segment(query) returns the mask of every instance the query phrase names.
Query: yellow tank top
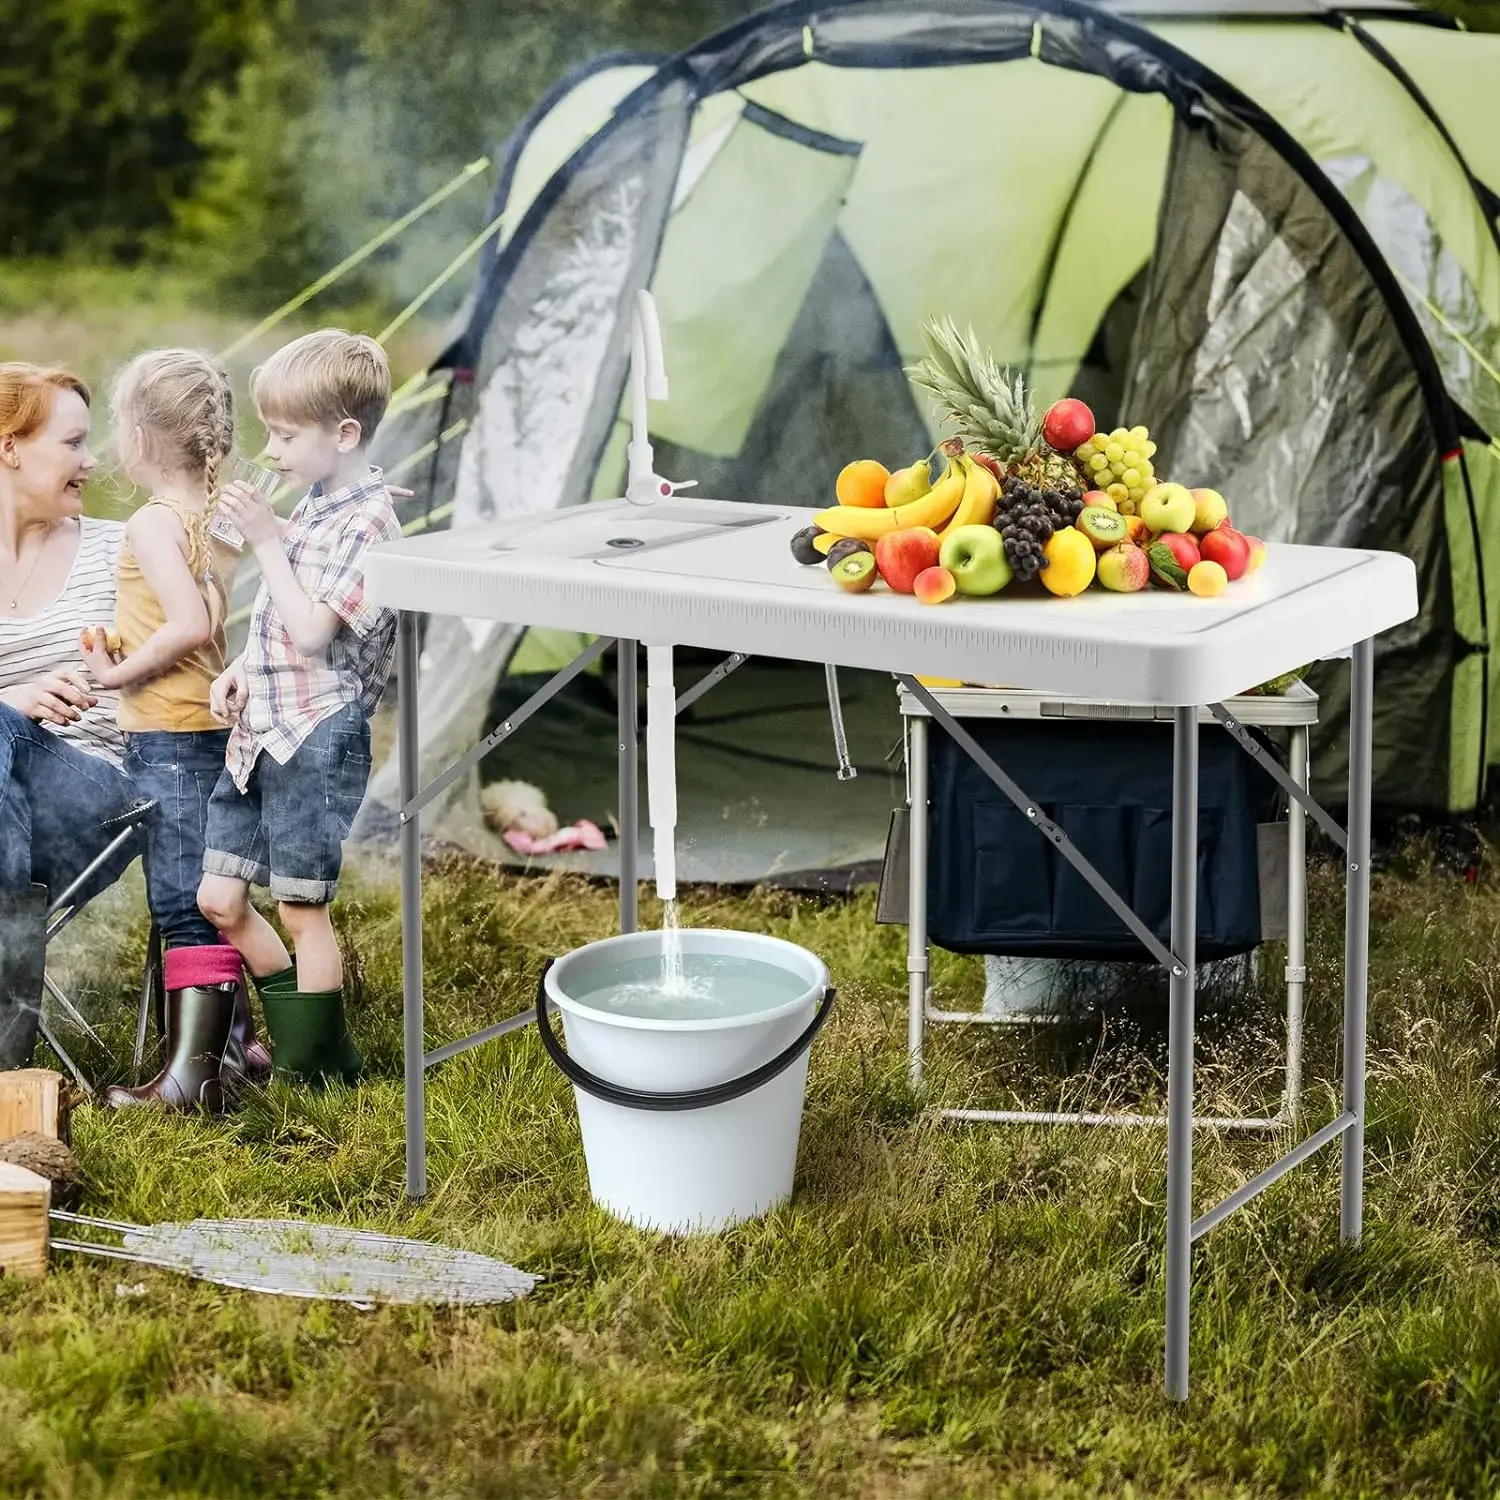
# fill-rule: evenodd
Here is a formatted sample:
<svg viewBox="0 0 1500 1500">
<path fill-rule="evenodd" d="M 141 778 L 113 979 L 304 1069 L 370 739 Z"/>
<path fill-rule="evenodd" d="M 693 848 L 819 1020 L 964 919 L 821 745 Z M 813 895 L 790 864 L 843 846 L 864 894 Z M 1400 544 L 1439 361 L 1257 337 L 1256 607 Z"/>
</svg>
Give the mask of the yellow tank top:
<svg viewBox="0 0 1500 1500">
<path fill-rule="evenodd" d="M 226 621 L 228 592 L 237 554 L 206 532 L 200 517 L 174 500 L 154 496 L 147 504 L 164 505 L 177 515 L 189 537 L 189 562 L 216 627 L 211 639 L 163 674 L 120 690 L 117 718 L 120 729 L 126 732 L 223 730 L 209 710 L 210 684 L 224 671 L 227 663 Z M 124 656 L 140 648 L 165 621 L 165 611 L 143 576 L 127 537 L 122 543 L 117 561 L 115 626 Z"/>
</svg>

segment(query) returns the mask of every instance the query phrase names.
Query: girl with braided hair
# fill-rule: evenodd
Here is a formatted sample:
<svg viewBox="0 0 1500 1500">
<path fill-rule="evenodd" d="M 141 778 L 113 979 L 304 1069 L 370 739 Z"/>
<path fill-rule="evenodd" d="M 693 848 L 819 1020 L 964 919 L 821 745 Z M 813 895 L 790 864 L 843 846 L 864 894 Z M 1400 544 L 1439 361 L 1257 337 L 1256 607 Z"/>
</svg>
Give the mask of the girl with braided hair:
<svg viewBox="0 0 1500 1500">
<path fill-rule="evenodd" d="M 176 348 L 150 351 L 135 358 L 117 379 L 112 402 L 117 453 L 126 476 L 149 496 L 128 520 L 117 564 L 114 627 L 84 629 L 80 642 L 86 666 L 100 688 L 118 694 L 117 721 L 126 741 L 125 769 L 139 794 L 157 802 L 144 859 L 148 901 L 164 944 L 166 1066 L 158 1077 L 139 1089 L 111 1088 L 103 1102 L 112 1107 L 152 1102 L 178 1109 L 222 1109 L 228 1084 L 267 1077 L 271 1058 L 254 1039 L 240 956 L 202 915 L 196 899 L 203 866 L 205 820 L 209 799 L 223 769 L 229 732 L 210 713 L 210 687 L 227 666 L 226 616 L 236 554 L 209 531 L 222 475 L 235 443 L 234 401 L 229 377 L 202 352 Z"/>
</svg>

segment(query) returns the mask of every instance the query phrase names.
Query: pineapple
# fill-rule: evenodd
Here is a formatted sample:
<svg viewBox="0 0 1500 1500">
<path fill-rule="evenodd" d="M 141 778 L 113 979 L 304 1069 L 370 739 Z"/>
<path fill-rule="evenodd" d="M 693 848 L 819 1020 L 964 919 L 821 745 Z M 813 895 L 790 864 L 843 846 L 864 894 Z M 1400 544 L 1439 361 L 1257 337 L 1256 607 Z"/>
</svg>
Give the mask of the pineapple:
<svg viewBox="0 0 1500 1500">
<path fill-rule="evenodd" d="M 1001 371 L 986 351 L 980 349 L 971 328 L 966 336 L 947 318 L 923 326 L 930 353 L 918 364 L 906 371 L 913 384 L 930 394 L 938 417 L 955 425 L 966 449 L 988 463 L 1000 479 L 1013 474 L 1030 486 L 1055 490 L 1067 495 L 1080 495 L 1084 488 L 1079 470 L 1071 457 L 1051 449 L 1042 438 L 1042 424 L 1022 375 Z"/>
</svg>

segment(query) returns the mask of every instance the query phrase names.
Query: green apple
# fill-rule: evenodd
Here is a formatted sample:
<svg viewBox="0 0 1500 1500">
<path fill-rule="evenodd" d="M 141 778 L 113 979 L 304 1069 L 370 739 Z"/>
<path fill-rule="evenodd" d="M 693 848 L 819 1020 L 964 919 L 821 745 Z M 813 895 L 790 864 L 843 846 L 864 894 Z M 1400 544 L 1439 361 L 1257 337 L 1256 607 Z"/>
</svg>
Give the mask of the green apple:
<svg viewBox="0 0 1500 1500">
<path fill-rule="evenodd" d="M 1175 532 L 1187 534 L 1196 519 L 1197 507 L 1192 493 L 1185 486 L 1169 483 L 1154 486 L 1141 500 L 1139 513 L 1153 533 Z"/>
<path fill-rule="evenodd" d="M 973 524 L 958 527 L 943 540 L 938 564 L 952 574 L 959 592 L 971 596 L 985 596 L 997 593 L 1011 581 L 1012 570 L 1005 555 L 1004 542 L 999 532 L 989 525 Z"/>
</svg>

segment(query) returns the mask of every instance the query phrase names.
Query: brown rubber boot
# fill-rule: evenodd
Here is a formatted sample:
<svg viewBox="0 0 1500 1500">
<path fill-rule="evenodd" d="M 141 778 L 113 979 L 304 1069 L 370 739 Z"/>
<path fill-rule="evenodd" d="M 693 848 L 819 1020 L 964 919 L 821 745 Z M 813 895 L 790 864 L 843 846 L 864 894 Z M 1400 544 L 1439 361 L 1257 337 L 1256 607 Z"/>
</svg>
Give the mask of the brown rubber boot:
<svg viewBox="0 0 1500 1500">
<path fill-rule="evenodd" d="M 272 1077 L 272 1060 L 269 1052 L 256 1036 L 248 988 L 242 976 L 236 991 L 233 1019 L 224 1055 L 223 1073 L 226 1086 L 232 1086 L 241 1082 L 263 1087 Z"/>
<path fill-rule="evenodd" d="M 148 1084 L 135 1088 L 116 1086 L 106 1091 L 101 1102 L 107 1108 L 122 1108 L 142 1104 L 155 1104 L 178 1110 L 204 1109 L 220 1114 L 226 1106 L 221 1071 L 233 1021 L 236 993 L 234 982 L 167 991 L 165 1012 L 168 1059 L 163 1071 Z"/>
</svg>

